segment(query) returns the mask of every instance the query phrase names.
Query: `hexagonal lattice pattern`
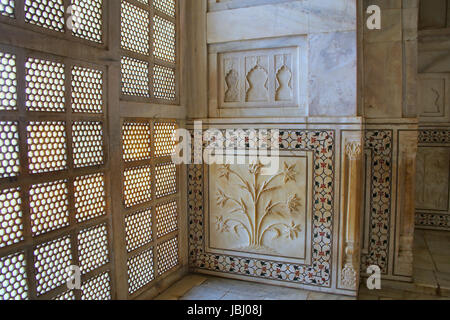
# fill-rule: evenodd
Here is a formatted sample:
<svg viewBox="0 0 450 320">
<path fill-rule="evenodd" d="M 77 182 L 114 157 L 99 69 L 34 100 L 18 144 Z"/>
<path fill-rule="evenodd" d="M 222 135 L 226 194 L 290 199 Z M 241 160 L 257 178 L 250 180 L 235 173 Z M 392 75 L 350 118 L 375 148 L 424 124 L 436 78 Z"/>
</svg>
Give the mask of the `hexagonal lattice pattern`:
<svg viewBox="0 0 450 320">
<path fill-rule="evenodd" d="M 168 100 L 175 100 L 176 96 L 175 85 L 175 70 L 167 67 L 158 65 L 154 65 L 153 70 L 153 80 L 154 94 L 155 98 L 159 99 Z"/>
<path fill-rule="evenodd" d="M 102 42 L 102 0 L 72 0 L 72 34 L 78 37 L 95 42 L 100 43 Z"/>
<path fill-rule="evenodd" d="M 105 182 L 105 178 L 103 173 L 96 174 L 78 177 L 74 180 L 74 190 L 75 208 L 76 212 L 75 217 L 78 222 L 83 222 L 106 214 L 106 201 Z"/>
<path fill-rule="evenodd" d="M 107 231 L 106 224 L 102 224 L 102 225 L 91 227 L 81 231 L 78 235 L 78 244 L 80 267 L 82 274 L 85 274 L 98 268 L 105 264 L 109 262 L 108 253 L 108 236 Z"/>
<path fill-rule="evenodd" d="M 36 236 L 65 227 L 69 225 L 68 194 L 67 180 L 58 181 L 45 183 L 34 185 L 30 188 L 29 194 L 30 198 L 30 209 L 32 225 L 31 229 L 33 236 Z"/>
<path fill-rule="evenodd" d="M 158 271 L 159 275 L 161 275 L 168 271 L 177 265 L 178 265 L 178 241 L 177 237 L 172 239 L 164 242 L 158 245 Z"/>
<path fill-rule="evenodd" d="M 0 110 L 4 110 L 8 111 L 17 110 L 17 81 L 16 56 L 12 54 L 0 52 Z M 1 2 L 5 0 L 0 0 L 0 4 Z"/>
<path fill-rule="evenodd" d="M 69 290 L 55 297 L 54 300 L 59 300 L 68 301 L 75 300 L 75 295 L 73 291 L 74 290 Z"/>
<path fill-rule="evenodd" d="M 38 173 L 62 170 L 66 168 L 67 163 L 66 146 L 66 141 L 65 122 L 61 121 L 51 121 L 47 122 L 30 122 L 27 128 L 28 147 L 29 169 L 31 173 Z"/>
<path fill-rule="evenodd" d="M 153 0 L 154 8 L 172 17 L 175 17 L 176 9 L 176 5 L 175 1 L 177 0 Z"/>
<path fill-rule="evenodd" d="M 83 283 L 81 287 L 82 293 L 81 300 L 111 300 L 111 296 L 110 277 L 109 273 L 106 272 L 92 278 Z"/>
<path fill-rule="evenodd" d="M 19 252 L 11 255 L 0 258 L 0 300 L 26 300 L 28 297 L 28 291 L 26 275 L 26 265 L 25 256 L 23 252 Z"/>
<path fill-rule="evenodd" d="M 23 228 L 20 193 L 20 187 L 16 188 L 6 189 L 0 191 L 0 248 L 14 244 L 19 242 L 23 240 Z"/>
<path fill-rule="evenodd" d="M 126 207 L 130 207 L 147 202 L 151 200 L 151 166 L 144 166 L 142 167 L 133 168 L 125 170 L 124 175 L 124 202 Z"/>
<path fill-rule="evenodd" d="M 18 122 L 0 121 L 0 165 L 1 163 L 0 172 L 0 178 L 5 178 L 14 176 L 18 175 L 20 167 L 19 154 L 19 143 Z"/>
<path fill-rule="evenodd" d="M 176 39 L 175 28 L 175 24 L 165 19 L 155 15 L 153 18 L 154 27 L 153 38 L 153 54 L 155 58 L 163 60 L 171 63 L 175 63 Z"/>
<path fill-rule="evenodd" d="M 75 122 L 72 127 L 73 139 L 73 156 L 74 164 L 76 168 L 99 165 L 103 164 L 104 159 L 103 148 L 103 127 L 101 122 L 84 121 L 86 122 Z"/>
<path fill-rule="evenodd" d="M 123 125 L 122 138 L 123 136 L 123 159 L 127 162 L 143 160 L 147 160 L 150 159 L 151 153 L 150 139 L 151 131 L 149 123 L 145 123 L 125 122 Z"/>
<path fill-rule="evenodd" d="M 164 156 L 169 156 L 173 154 L 175 150 L 175 135 L 176 123 L 155 123 L 154 126 L 155 153 L 155 156 L 159 157 Z"/>
<path fill-rule="evenodd" d="M 151 213 L 151 209 L 145 210 L 128 215 L 125 219 L 126 229 L 126 239 L 127 251 L 130 252 L 147 244 L 152 241 L 152 228 Z"/>
<path fill-rule="evenodd" d="M 76 113 L 102 113 L 103 111 L 103 71 L 77 66 L 72 67 L 72 110 Z"/>
<path fill-rule="evenodd" d="M 64 64 L 55 62 L 33 58 L 28 58 L 28 59 L 25 65 L 26 69 L 26 105 L 28 110 L 33 111 L 58 112 L 65 112 L 65 81 Z"/>
<path fill-rule="evenodd" d="M 150 97 L 149 88 L 149 62 L 143 61 L 128 57 L 122 57 L 121 62 L 122 86 L 122 93 L 126 95 L 145 97 Z"/>
<path fill-rule="evenodd" d="M 155 209 L 156 213 L 157 229 L 157 234 L 158 238 L 159 238 L 177 230 L 177 201 L 170 201 L 172 202 L 165 203 L 156 207 Z"/>
<path fill-rule="evenodd" d="M 135 292 L 144 286 L 149 283 L 154 279 L 153 256 L 153 250 L 149 249 L 138 254 L 132 257 L 127 261 L 128 271 L 128 276 L 129 292 L 130 294 Z"/>
<path fill-rule="evenodd" d="M 29 23 L 57 31 L 64 32 L 64 0 L 25 0 L 25 21 Z"/>
<path fill-rule="evenodd" d="M 177 192 L 176 173 L 176 168 L 175 164 L 171 163 L 167 163 L 165 164 L 157 165 L 155 168 L 155 189 L 156 197 L 160 198 L 161 197 L 173 194 Z"/>
<path fill-rule="evenodd" d="M 121 11 L 121 45 L 123 49 L 147 55 L 149 54 L 149 34 L 150 16 L 149 12 L 129 3 L 128 1 L 122 0 Z"/>
<path fill-rule="evenodd" d="M 36 274 L 37 288 L 38 296 L 54 289 L 63 284 L 67 281 L 67 268 L 71 265 L 72 261 L 71 244 L 70 237 L 66 236 L 37 246 L 34 250 L 34 254 Z"/>
<path fill-rule="evenodd" d="M 14 18 L 15 10 L 15 0 L 0 0 L 0 14 L 6 16 L 13 18 Z"/>
</svg>

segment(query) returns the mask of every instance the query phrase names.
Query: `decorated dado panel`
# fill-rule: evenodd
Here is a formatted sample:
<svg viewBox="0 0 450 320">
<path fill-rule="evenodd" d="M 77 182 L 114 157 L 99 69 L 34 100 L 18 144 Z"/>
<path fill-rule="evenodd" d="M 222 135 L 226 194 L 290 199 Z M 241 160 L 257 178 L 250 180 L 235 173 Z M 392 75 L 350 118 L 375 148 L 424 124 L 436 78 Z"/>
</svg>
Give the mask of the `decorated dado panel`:
<svg viewBox="0 0 450 320">
<path fill-rule="evenodd" d="M 416 227 L 438 229 L 450 230 L 450 129 L 437 129 L 423 129 L 419 131 L 419 148 L 417 156 L 416 185 Z"/>
<path fill-rule="evenodd" d="M 285 281 L 314 286 L 330 288 L 332 281 L 332 253 L 333 243 L 335 175 L 335 132 L 331 130 L 280 130 L 280 154 L 278 171 L 270 175 L 262 176 L 260 163 L 227 165 L 188 165 L 188 191 L 190 250 L 190 265 L 195 269 Z"/>
</svg>

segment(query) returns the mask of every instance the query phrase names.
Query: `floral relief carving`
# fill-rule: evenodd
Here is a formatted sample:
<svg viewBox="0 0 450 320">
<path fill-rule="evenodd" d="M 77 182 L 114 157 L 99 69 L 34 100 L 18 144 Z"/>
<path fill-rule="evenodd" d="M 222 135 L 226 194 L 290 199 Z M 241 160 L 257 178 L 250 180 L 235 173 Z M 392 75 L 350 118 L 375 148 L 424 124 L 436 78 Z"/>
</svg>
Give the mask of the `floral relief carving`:
<svg viewBox="0 0 450 320">
<path fill-rule="evenodd" d="M 276 174 L 267 179 L 263 179 L 261 175 L 261 170 L 264 166 L 259 162 L 248 165 L 248 175 L 246 176 L 232 169 L 231 165 L 226 164 L 221 166 L 218 171 L 219 177 L 227 182 L 227 184 L 233 183 L 240 189 L 248 194 L 250 201 L 245 201 L 243 197 L 238 198 L 226 192 L 219 187 L 216 193 L 216 202 L 219 207 L 226 209 L 223 214 L 215 217 L 216 221 L 216 230 L 222 233 L 227 232 L 233 232 L 236 236 L 240 237 L 239 230 L 244 230 L 248 238 L 247 249 L 259 251 L 257 250 L 269 249 L 269 251 L 275 251 L 265 243 L 265 235 L 270 233 L 272 236 L 271 240 L 277 239 L 281 237 L 292 240 L 296 239 L 303 228 L 292 219 L 297 213 L 302 200 L 295 194 L 290 194 L 285 202 L 279 201 L 275 201 L 270 198 L 270 193 L 275 190 L 281 188 L 290 181 L 295 181 L 297 173 L 295 164 L 288 165 L 285 161 L 283 164 L 283 168 Z M 263 203 L 263 195 L 268 195 L 268 199 Z"/>
</svg>

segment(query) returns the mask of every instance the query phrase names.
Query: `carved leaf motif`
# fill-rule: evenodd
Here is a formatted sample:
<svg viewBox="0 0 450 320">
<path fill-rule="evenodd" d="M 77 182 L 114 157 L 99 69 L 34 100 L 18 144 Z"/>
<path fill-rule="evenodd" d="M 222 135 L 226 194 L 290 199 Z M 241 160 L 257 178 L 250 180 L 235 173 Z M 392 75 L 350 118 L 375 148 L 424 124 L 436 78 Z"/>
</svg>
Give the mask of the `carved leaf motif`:
<svg viewBox="0 0 450 320">
<path fill-rule="evenodd" d="M 229 197 L 220 189 L 218 189 L 217 194 L 216 200 L 218 205 L 223 208 L 226 204 L 229 199 Z"/>
<path fill-rule="evenodd" d="M 294 221 L 293 222 L 292 220 L 291 225 L 286 225 L 285 232 L 285 237 L 292 240 L 296 239 L 301 231 L 301 229 L 300 225 L 296 225 Z"/>
<path fill-rule="evenodd" d="M 296 179 L 295 177 L 297 173 L 295 170 L 295 164 L 292 164 L 290 167 L 285 161 L 284 164 L 284 168 L 282 172 L 284 176 L 284 183 L 286 183 L 292 180 L 292 181 L 296 181 Z"/>
<path fill-rule="evenodd" d="M 287 202 L 287 206 L 289 211 L 292 215 L 294 213 L 299 209 L 297 208 L 301 205 L 300 200 L 297 196 L 297 194 L 294 195 L 289 197 Z"/>
</svg>

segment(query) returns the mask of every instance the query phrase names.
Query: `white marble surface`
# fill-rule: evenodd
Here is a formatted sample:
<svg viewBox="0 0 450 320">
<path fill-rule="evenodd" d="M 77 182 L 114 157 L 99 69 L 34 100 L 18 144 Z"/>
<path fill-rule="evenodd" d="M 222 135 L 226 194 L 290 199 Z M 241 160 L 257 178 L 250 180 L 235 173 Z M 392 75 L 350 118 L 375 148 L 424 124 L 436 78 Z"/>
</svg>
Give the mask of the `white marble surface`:
<svg viewBox="0 0 450 320">
<path fill-rule="evenodd" d="M 356 30 L 356 1 L 352 0 L 303 0 L 243 8 L 211 12 L 207 13 L 207 23 L 208 27 L 207 36 L 207 43 L 217 43 L 242 40 L 257 39 L 286 36 L 328 32 Z"/>
<path fill-rule="evenodd" d="M 309 116 L 352 116 L 357 114 L 356 96 L 357 80 L 356 63 L 357 59 L 356 46 L 356 32 L 340 32 L 336 33 L 314 34 L 309 37 Z"/>
</svg>

